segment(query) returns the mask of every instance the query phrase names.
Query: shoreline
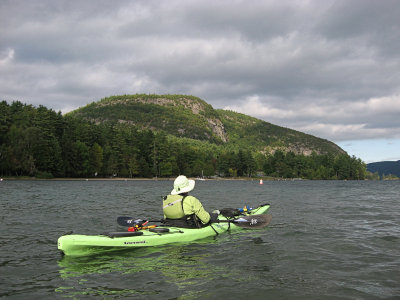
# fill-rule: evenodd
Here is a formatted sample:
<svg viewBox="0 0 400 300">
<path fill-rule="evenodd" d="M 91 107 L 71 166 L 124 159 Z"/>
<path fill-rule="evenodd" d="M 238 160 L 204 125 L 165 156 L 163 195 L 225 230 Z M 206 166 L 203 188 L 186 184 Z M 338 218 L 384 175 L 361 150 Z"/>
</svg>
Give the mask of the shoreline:
<svg viewBox="0 0 400 300">
<path fill-rule="evenodd" d="M 63 181 L 174 181 L 176 177 L 170 178 L 156 178 L 158 177 L 150 178 L 125 178 L 121 177 L 111 178 L 65 178 L 67 177 L 59 178 L 47 178 L 25 177 L 2 177 L 0 180 L 3 181 Z M 307 180 L 305 179 L 289 179 L 267 178 L 262 177 L 258 178 L 239 177 L 227 178 L 205 178 L 201 179 L 193 177 L 189 178 L 198 181 L 225 181 L 229 180 L 250 181 L 258 181 L 262 180 L 273 181 L 282 181 Z"/>
<path fill-rule="evenodd" d="M 151 178 L 127 178 L 121 177 L 105 178 L 70 178 L 66 177 L 58 178 L 46 178 L 28 177 L 24 176 L 20 177 L 14 176 L 9 177 L 0 177 L 0 182 L 9 181 L 174 181 L 176 177 L 166 178 L 155 177 Z M 377 180 L 373 179 L 355 180 L 346 180 L 332 179 L 328 180 L 318 179 L 288 178 L 261 177 L 221 177 L 209 178 L 189 177 L 196 181 L 395 181 L 400 179 L 389 179 Z"/>
</svg>

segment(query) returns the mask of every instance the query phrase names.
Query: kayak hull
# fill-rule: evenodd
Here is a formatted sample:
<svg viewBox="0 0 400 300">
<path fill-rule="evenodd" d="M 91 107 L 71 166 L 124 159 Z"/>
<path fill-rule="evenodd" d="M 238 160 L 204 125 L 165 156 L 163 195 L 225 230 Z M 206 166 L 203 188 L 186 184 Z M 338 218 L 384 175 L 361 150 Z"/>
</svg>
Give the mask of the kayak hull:
<svg viewBox="0 0 400 300">
<path fill-rule="evenodd" d="M 61 236 L 58 240 L 58 249 L 64 254 L 68 256 L 86 256 L 105 252 L 144 247 L 151 247 L 177 243 L 188 243 L 211 236 L 214 236 L 228 231 L 235 231 L 243 228 L 232 223 L 223 222 L 219 223 L 214 223 L 210 226 L 199 228 L 161 227 L 168 228 L 169 232 L 152 232 L 150 229 L 142 230 L 143 234 L 132 236 L 110 237 L 106 235 L 89 235 L 73 234 Z M 264 205 L 250 211 L 247 215 L 255 215 L 264 214 L 269 210 L 269 205 Z M 226 220 L 226 218 L 220 215 L 219 220 Z"/>
</svg>

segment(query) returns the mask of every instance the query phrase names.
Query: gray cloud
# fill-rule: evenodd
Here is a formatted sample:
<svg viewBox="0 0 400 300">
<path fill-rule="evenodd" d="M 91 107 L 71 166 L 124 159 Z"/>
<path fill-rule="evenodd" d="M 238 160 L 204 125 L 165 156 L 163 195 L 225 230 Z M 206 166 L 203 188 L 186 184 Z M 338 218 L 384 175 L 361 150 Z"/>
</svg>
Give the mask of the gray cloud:
<svg viewBox="0 0 400 300">
<path fill-rule="evenodd" d="M 37 105 L 42 104 L 57 110 L 68 111 L 111 95 L 131 93 L 181 93 L 199 96 L 215 107 L 237 110 L 279 125 L 307 132 L 325 138 L 337 141 L 353 139 L 400 138 L 400 25 L 400 4 L 397 0 L 373 1 L 364 0 L 322 1 L 279 1 L 275 0 L 257 1 L 87 1 L 81 2 L 44 0 L 38 1 L 2 0 L 0 7 L 0 97 L 8 101 L 17 100 Z"/>
</svg>

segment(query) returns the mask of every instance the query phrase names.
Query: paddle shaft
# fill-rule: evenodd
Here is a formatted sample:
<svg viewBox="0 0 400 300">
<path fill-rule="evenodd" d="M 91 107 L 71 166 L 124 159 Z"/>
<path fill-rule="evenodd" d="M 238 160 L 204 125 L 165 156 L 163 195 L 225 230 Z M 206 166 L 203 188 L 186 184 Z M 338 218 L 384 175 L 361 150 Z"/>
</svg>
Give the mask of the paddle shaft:
<svg viewBox="0 0 400 300">
<path fill-rule="evenodd" d="M 265 215 L 242 216 L 231 220 L 220 220 L 212 223 L 231 223 L 237 226 L 245 228 L 262 228 L 267 226 L 270 223 L 272 216 L 263 214 Z M 128 226 L 130 227 L 135 225 L 135 220 L 131 217 L 118 217 L 117 220 L 118 224 L 122 226 Z M 157 223 L 155 222 L 161 223 L 165 222 L 165 220 L 149 220 L 149 222 Z"/>
</svg>

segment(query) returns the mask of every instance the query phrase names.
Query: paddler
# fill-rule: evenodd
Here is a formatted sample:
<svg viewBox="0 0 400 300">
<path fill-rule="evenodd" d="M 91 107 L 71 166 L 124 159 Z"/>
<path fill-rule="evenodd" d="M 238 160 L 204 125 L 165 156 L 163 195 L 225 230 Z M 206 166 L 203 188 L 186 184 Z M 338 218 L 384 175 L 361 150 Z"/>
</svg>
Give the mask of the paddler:
<svg viewBox="0 0 400 300">
<path fill-rule="evenodd" d="M 167 225 L 172 226 L 190 228 L 200 228 L 217 221 L 218 214 L 214 213 L 208 213 L 204 208 L 200 201 L 195 197 L 187 194 L 195 188 L 195 181 L 190 179 L 183 175 L 179 175 L 175 180 L 171 194 L 163 198 L 163 207 L 164 217 Z"/>
</svg>

